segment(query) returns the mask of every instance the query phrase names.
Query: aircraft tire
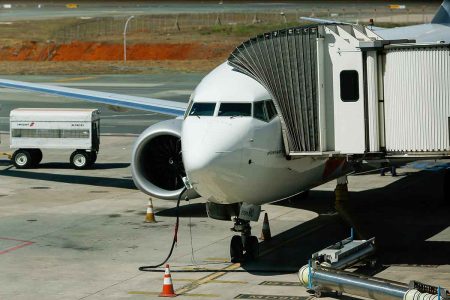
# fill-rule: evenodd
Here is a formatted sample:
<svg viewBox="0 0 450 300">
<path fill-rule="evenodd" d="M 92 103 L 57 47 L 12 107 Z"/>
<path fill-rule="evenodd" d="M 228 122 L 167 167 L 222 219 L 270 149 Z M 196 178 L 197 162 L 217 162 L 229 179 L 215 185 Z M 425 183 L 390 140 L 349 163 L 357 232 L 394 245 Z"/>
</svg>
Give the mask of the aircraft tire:
<svg viewBox="0 0 450 300">
<path fill-rule="evenodd" d="M 230 246 L 230 250 L 231 262 L 234 263 L 242 262 L 244 257 L 243 253 L 244 249 L 241 236 L 237 235 L 234 235 L 231 240 Z"/>
<path fill-rule="evenodd" d="M 255 260 L 258 258 L 259 254 L 259 245 L 258 238 L 255 236 L 250 236 L 246 238 L 245 248 L 246 254 L 246 258 L 249 260 Z"/>
</svg>

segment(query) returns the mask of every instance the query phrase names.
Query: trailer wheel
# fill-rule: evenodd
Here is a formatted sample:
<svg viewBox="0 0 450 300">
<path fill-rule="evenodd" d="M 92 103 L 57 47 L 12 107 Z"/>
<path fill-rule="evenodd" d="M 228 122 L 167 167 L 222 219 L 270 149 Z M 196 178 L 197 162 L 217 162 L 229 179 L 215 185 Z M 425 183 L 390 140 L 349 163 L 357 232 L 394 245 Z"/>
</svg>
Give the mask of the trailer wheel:
<svg viewBox="0 0 450 300">
<path fill-rule="evenodd" d="M 30 152 L 32 160 L 32 164 L 33 166 L 37 166 L 42 160 L 43 156 L 42 151 L 39 149 L 30 149 Z"/>
<path fill-rule="evenodd" d="M 20 149 L 15 151 L 12 158 L 14 166 L 18 169 L 24 169 L 29 168 L 32 164 L 32 158 L 30 153 L 28 150 Z"/>
<path fill-rule="evenodd" d="M 84 169 L 89 165 L 90 161 L 90 156 L 86 151 L 82 150 L 77 150 L 73 152 L 70 157 L 70 162 L 73 168 L 76 169 Z"/>
</svg>

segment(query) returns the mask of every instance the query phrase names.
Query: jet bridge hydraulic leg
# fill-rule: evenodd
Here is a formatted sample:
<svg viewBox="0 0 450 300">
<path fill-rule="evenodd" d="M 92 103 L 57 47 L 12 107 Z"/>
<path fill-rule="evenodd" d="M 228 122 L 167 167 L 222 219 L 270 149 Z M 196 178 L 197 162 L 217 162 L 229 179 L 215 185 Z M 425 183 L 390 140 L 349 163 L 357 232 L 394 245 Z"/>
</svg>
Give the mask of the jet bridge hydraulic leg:
<svg viewBox="0 0 450 300">
<path fill-rule="evenodd" d="M 349 196 L 348 191 L 348 181 L 347 176 L 344 176 L 337 178 L 337 184 L 335 190 L 335 198 L 336 202 L 344 201 L 348 200 Z"/>
</svg>

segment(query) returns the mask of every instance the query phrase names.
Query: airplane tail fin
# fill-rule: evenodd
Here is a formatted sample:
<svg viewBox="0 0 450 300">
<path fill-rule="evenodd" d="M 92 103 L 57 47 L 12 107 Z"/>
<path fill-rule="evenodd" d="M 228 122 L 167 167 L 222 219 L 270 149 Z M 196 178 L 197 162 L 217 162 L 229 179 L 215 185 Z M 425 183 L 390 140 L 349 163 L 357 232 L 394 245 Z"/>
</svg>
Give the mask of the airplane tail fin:
<svg viewBox="0 0 450 300">
<path fill-rule="evenodd" d="M 432 20 L 431 23 L 438 24 L 449 24 L 450 22 L 450 0 L 444 0 Z"/>
</svg>

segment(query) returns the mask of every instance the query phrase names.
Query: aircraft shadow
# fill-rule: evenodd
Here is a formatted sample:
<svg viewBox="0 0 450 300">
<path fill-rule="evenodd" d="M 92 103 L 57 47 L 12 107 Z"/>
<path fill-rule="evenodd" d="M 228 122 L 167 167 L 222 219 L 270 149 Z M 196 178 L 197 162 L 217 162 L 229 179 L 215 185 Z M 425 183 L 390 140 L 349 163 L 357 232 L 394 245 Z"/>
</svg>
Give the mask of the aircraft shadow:
<svg viewBox="0 0 450 300">
<path fill-rule="evenodd" d="M 179 212 L 179 216 L 183 218 L 183 217 L 206 218 L 207 216 L 206 208 L 206 204 L 204 203 L 196 203 L 186 204 L 182 202 L 181 204 L 180 202 Z M 165 209 L 155 213 L 157 216 L 172 217 L 176 217 L 176 212 L 175 201 L 174 203 L 174 207 L 169 209 Z"/>
<path fill-rule="evenodd" d="M 358 238 L 367 239 L 375 236 L 377 250 L 376 257 L 379 264 L 376 269 L 364 269 L 364 273 L 372 275 L 391 265 L 401 264 L 412 265 L 445 265 L 450 264 L 450 242 L 446 240 L 439 240 L 433 237 L 450 226 L 450 199 L 444 199 L 443 188 L 443 172 L 434 172 L 422 171 L 404 176 L 395 182 L 385 187 L 377 189 L 371 189 L 359 192 L 351 192 L 349 201 L 335 204 L 334 199 L 334 193 L 330 191 L 311 191 L 308 199 L 291 199 L 280 201 L 274 204 L 314 211 L 319 214 L 319 218 L 299 225 L 274 237 L 271 241 L 259 243 L 263 254 L 259 260 L 242 266 L 251 273 L 264 275 L 266 270 L 280 270 L 279 274 L 290 271 L 295 272 L 302 266 L 306 264 L 311 254 L 349 236 L 349 228 L 354 227 Z M 309 234 L 304 234 L 315 222 L 322 223 L 320 219 L 326 220 L 326 224 L 316 231 Z M 285 243 L 270 253 L 264 255 L 264 250 L 280 243 Z M 292 242 L 285 242 L 292 238 Z M 332 215 L 333 211 L 338 214 Z"/>
<path fill-rule="evenodd" d="M 67 183 L 71 183 L 87 185 L 91 186 L 110 187 L 122 188 L 129 189 L 136 189 L 136 188 L 132 179 L 127 179 L 104 177 L 74 175 L 58 174 L 51 174 L 32 171 L 27 170 L 27 171 L 12 169 L 8 169 L 0 171 L 0 175 L 5 176 L 20 178 L 33 179 L 38 180 L 58 182 Z"/>
<path fill-rule="evenodd" d="M 336 206 L 342 218 L 355 229 L 360 238 L 376 237 L 377 255 L 381 263 L 385 265 L 398 264 L 441 265 L 450 263 L 450 241 L 440 239 L 432 238 L 450 226 L 450 199 L 444 199 L 443 187 L 444 183 L 443 172 L 436 172 L 422 171 L 402 178 L 384 188 L 352 193 L 350 201 Z"/>
</svg>

